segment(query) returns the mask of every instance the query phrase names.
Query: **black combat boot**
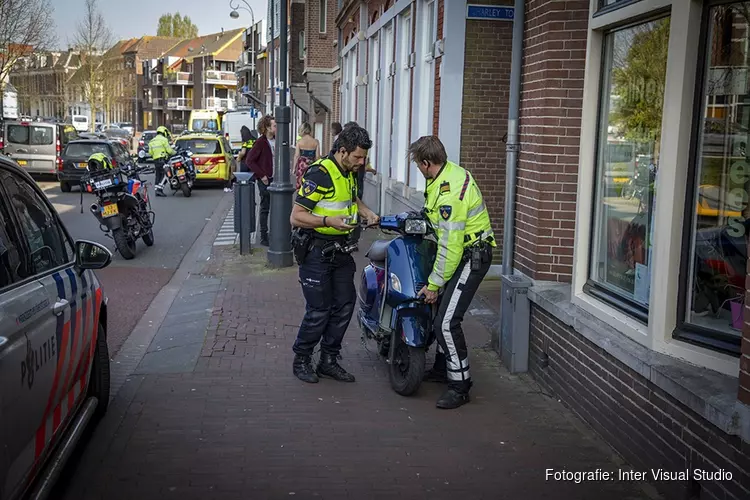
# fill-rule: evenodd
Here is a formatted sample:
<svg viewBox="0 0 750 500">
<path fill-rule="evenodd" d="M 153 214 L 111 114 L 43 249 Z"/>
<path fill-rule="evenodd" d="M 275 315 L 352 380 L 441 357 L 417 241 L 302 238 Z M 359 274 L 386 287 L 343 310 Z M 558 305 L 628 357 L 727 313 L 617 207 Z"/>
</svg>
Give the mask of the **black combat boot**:
<svg viewBox="0 0 750 500">
<path fill-rule="evenodd" d="M 263 232 L 261 235 L 260 244 L 267 247 L 269 246 L 269 237 L 267 233 L 263 234 Z"/>
<path fill-rule="evenodd" d="M 444 354 L 440 352 L 437 352 L 435 358 L 433 366 L 430 370 L 425 373 L 423 380 L 428 382 L 447 383 L 447 369 L 446 358 Z"/>
<path fill-rule="evenodd" d="M 312 366 L 312 361 L 310 356 L 295 355 L 293 366 L 293 374 L 302 381 L 309 383 L 319 383 L 319 378 Z"/>
<path fill-rule="evenodd" d="M 321 353 L 320 361 L 317 368 L 317 372 L 319 376 L 326 376 L 342 382 L 355 382 L 355 377 L 347 372 L 345 369 L 338 364 L 337 356 L 325 353 Z"/>
<path fill-rule="evenodd" d="M 437 408 L 444 409 L 456 409 L 470 401 L 469 391 L 472 385 L 472 382 L 468 381 L 467 382 L 457 383 L 451 383 L 448 389 L 438 400 L 436 404 Z"/>
</svg>

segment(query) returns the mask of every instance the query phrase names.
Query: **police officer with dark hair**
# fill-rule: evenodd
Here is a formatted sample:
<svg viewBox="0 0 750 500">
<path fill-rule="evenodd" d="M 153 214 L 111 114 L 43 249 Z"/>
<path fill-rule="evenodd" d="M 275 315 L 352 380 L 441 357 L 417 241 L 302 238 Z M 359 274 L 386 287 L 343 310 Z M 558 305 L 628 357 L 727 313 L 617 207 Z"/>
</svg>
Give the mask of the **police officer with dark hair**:
<svg viewBox="0 0 750 500">
<path fill-rule="evenodd" d="M 356 251 L 357 230 L 360 215 L 370 225 L 378 224 L 380 218 L 362 203 L 357 196 L 356 169 L 362 165 L 372 144 L 367 131 L 357 125 L 344 129 L 337 139 L 333 153 L 313 163 L 304 175 L 290 219 L 293 228 L 293 241 L 295 256 L 299 264 L 299 275 L 306 304 L 306 312 L 293 347 L 294 354 L 293 373 L 304 382 L 317 383 L 320 376 L 327 376 L 339 381 L 354 382 L 355 378 L 337 363 L 342 341 L 355 308 L 356 292 L 354 284 L 355 264 L 350 252 Z M 316 370 L 312 365 L 311 357 L 317 344 L 321 343 L 321 358 Z"/>
</svg>

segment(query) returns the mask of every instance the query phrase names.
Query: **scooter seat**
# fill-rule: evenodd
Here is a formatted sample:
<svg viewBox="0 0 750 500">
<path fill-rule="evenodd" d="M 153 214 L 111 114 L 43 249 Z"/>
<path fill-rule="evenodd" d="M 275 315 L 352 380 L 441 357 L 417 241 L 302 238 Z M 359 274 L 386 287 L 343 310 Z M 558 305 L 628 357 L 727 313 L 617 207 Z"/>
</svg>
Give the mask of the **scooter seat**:
<svg viewBox="0 0 750 500">
<path fill-rule="evenodd" d="M 387 252 L 388 247 L 391 242 L 390 240 L 376 240 L 371 246 L 366 255 L 370 260 L 374 262 L 379 264 L 384 265 L 386 260 Z"/>
</svg>

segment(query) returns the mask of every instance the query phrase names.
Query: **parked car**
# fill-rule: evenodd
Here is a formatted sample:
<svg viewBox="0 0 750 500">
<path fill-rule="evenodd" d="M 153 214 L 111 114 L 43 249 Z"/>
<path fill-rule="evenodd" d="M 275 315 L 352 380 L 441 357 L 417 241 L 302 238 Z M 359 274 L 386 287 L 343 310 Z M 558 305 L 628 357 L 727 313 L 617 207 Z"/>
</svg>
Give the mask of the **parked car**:
<svg viewBox="0 0 750 500">
<path fill-rule="evenodd" d="M 117 127 L 111 127 L 105 128 L 102 132 L 105 136 L 111 140 L 116 140 L 121 142 L 128 150 L 132 150 L 133 145 L 132 140 L 132 135 L 125 130 Z"/>
<path fill-rule="evenodd" d="M 62 168 L 58 173 L 61 192 L 71 192 L 73 185 L 79 185 L 88 164 L 89 157 L 95 153 L 101 153 L 109 157 L 112 161 L 114 166 L 121 166 L 136 167 L 128 151 L 120 142 L 103 139 L 88 139 L 70 142 L 62 153 Z"/>
<path fill-rule="evenodd" d="M 142 133 L 138 146 L 137 153 L 140 160 L 145 162 L 152 161 L 152 159 L 149 153 L 149 148 L 148 144 L 156 135 L 156 131 L 152 130 L 147 130 Z"/>
<path fill-rule="evenodd" d="M 122 122 L 117 124 L 118 127 L 124 130 L 126 130 L 132 137 L 134 134 L 134 127 L 132 123 L 126 122 Z"/>
<path fill-rule="evenodd" d="M 40 122 L 20 121 L 6 121 L 3 126 L 4 148 L 5 154 L 11 157 L 20 166 L 32 174 L 46 174 L 55 175 L 61 164 L 61 152 L 70 141 L 78 138 L 78 133 L 72 125 Z"/>
<path fill-rule="evenodd" d="M 196 181 L 225 181 L 229 180 L 231 173 L 236 170 L 236 161 L 232 153 L 231 147 L 228 141 L 224 136 L 212 134 L 189 134 L 176 138 L 175 149 L 189 151 L 193 154 L 192 158 L 196 171 Z"/>
<path fill-rule="evenodd" d="M 48 496 L 55 475 L 83 434 L 83 430 L 106 413 L 109 399 L 110 364 L 107 343 L 107 298 L 94 271 L 110 264 L 112 255 L 104 246 L 86 241 L 73 241 L 52 205 L 27 172 L 4 155 L 0 160 L 0 312 L 0 372 L 4 381 L 0 388 L 0 451 L 0 499 L 37 498 Z"/>
</svg>

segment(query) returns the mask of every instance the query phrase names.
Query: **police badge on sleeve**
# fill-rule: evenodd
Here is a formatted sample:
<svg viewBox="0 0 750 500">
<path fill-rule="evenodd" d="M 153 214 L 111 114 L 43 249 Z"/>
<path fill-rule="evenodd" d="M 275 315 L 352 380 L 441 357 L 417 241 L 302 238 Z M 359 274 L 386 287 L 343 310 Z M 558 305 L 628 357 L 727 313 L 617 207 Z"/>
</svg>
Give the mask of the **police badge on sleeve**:
<svg viewBox="0 0 750 500">
<path fill-rule="evenodd" d="M 314 193 L 317 188 L 317 184 L 310 180 L 305 180 L 302 185 L 301 189 L 303 196 L 308 197 L 313 193 Z"/>
<path fill-rule="evenodd" d="M 439 207 L 439 211 L 440 215 L 443 219 L 447 221 L 451 216 L 452 212 L 452 206 L 448 205 L 444 205 Z"/>
</svg>

